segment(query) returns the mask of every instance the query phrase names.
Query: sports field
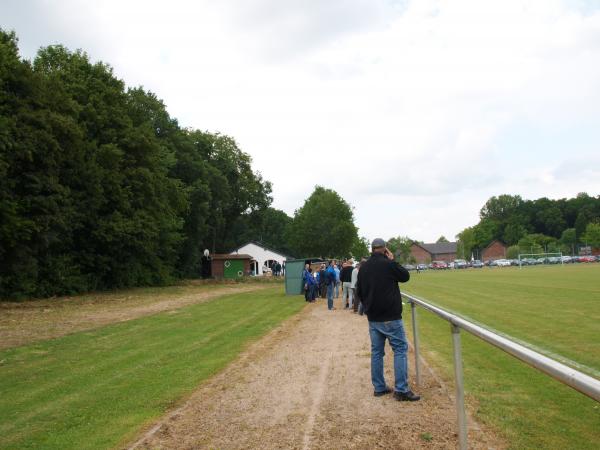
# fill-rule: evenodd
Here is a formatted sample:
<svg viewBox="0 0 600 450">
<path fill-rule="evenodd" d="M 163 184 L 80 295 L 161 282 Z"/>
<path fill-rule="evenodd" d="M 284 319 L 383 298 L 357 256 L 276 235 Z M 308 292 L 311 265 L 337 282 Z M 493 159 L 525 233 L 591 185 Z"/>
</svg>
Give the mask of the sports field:
<svg viewBox="0 0 600 450">
<path fill-rule="evenodd" d="M 451 271 L 431 271 L 414 275 L 403 289 L 455 313 L 531 345 L 534 349 L 600 379 L 600 264 L 585 265 L 457 270 Z M 467 397 L 476 417 L 500 431 L 514 448 L 547 448 L 600 449 L 600 404 L 545 376 L 501 351 L 463 332 L 463 356 Z M 418 314 L 423 356 L 447 378 L 452 383 L 452 350 L 449 324 L 421 309 Z M 410 327 L 408 311 L 404 321 Z"/>
</svg>

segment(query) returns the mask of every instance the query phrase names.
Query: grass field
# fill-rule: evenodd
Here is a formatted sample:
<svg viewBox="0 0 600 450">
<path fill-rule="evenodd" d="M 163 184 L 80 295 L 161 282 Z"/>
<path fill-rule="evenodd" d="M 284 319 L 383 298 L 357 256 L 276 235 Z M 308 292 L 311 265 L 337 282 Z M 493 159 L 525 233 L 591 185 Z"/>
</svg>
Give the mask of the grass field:
<svg viewBox="0 0 600 450">
<path fill-rule="evenodd" d="M 133 438 L 142 426 L 151 422 L 195 389 L 200 382 L 218 371 L 239 354 L 249 342 L 263 335 L 282 321 L 303 308 L 305 304 L 302 297 L 285 297 L 280 286 L 256 292 L 226 296 L 209 302 L 105 327 L 6 350 L 0 353 L 0 449 L 43 448 L 110 448 L 124 443 Z"/>
<path fill-rule="evenodd" d="M 412 275 L 410 282 L 402 286 L 404 290 L 520 341 L 530 343 L 535 349 L 598 378 L 600 373 L 600 264 L 592 265 L 556 266 L 523 268 L 502 268 L 456 271 L 438 271 Z M 600 404 L 545 376 L 501 351 L 463 332 L 462 336 L 465 383 L 468 400 L 478 418 L 499 431 L 515 449 L 600 449 Z M 420 337 L 425 358 L 439 368 L 446 379 L 453 383 L 452 350 L 449 324 L 424 310 L 419 308 Z M 404 320 L 410 329 L 409 312 Z"/>
</svg>

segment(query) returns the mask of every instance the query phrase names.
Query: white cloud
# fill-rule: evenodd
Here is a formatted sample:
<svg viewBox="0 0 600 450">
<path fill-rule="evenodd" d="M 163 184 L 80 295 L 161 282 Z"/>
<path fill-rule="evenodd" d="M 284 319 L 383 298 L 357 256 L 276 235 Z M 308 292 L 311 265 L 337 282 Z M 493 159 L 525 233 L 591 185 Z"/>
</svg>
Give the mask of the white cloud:
<svg viewBox="0 0 600 450">
<path fill-rule="evenodd" d="M 141 84 L 157 93 L 183 125 L 224 132 L 235 137 L 266 178 L 274 182 L 275 205 L 291 214 L 311 192 L 315 183 L 334 188 L 353 205 L 361 232 L 370 237 L 402 234 L 430 242 L 443 234 L 450 238 L 477 221 L 479 209 L 491 194 L 517 193 L 527 198 L 572 196 L 583 190 L 597 196 L 600 190 L 597 173 L 586 164 L 600 135 L 596 125 L 600 116 L 600 11 L 568 0 L 483 2 L 471 0 L 394 2 L 361 0 L 320 2 L 260 0 L 244 2 L 128 1 L 105 0 L 91 3 L 12 0 L 0 5 L 0 26 L 16 28 L 26 51 L 58 41 L 72 48 L 85 48 L 93 58 L 108 61 L 131 86 Z M 526 146 L 518 136 L 552 136 L 560 130 L 564 139 Z"/>
</svg>

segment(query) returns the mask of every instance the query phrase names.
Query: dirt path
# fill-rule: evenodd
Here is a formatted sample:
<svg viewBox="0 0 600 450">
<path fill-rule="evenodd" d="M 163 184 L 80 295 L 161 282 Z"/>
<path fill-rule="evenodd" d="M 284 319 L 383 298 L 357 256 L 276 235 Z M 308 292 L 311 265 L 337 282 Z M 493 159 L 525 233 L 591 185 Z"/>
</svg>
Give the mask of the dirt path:
<svg viewBox="0 0 600 450">
<path fill-rule="evenodd" d="M 189 284 L 175 287 L 138 289 L 113 293 L 90 294 L 71 298 L 67 297 L 55 299 L 29 301 L 20 303 L 0 302 L 0 350 L 27 344 L 35 341 L 59 337 L 70 333 L 92 329 L 110 324 L 134 319 L 207 301 L 220 296 L 262 289 L 270 285 L 265 284 L 231 285 L 218 285 L 214 284 L 202 285 Z"/>
<path fill-rule="evenodd" d="M 349 448 L 372 449 L 376 448 L 397 449 L 449 449 L 457 447 L 454 404 L 446 388 L 432 372 L 425 370 L 423 386 L 415 390 L 422 395 L 422 401 L 413 403 L 395 401 L 391 395 L 374 398 L 370 381 L 370 349 L 366 318 L 344 310 L 328 311 L 322 301 L 308 306 L 302 313 L 284 324 L 253 346 L 225 370 L 200 387 L 185 404 L 149 429 L 131 448 L 224 449 L 328 449 Z M 470 448 L 500 449 L 507 446 L 489 431 L 484 431 L 471 419 L 469 423 Z M 386 347 L 386 380 L 393 382 L 391 349 Z"/>
</svg>

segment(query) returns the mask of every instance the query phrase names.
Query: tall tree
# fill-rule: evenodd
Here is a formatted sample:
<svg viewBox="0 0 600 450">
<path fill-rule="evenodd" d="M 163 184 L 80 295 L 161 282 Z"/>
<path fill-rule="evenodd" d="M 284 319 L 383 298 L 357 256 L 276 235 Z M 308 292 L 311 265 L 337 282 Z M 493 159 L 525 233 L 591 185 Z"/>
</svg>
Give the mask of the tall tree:
<svg viewBox="0 0 600 450">
<path fill-rule="evenodd" d="M 388 249 L 398 258 L 400 262 L 405 263 L 409 262 L 411 255 L 411 246 L 413 243 L 415 241 L 407 236 L 399 236 L 388 239 L 387 244 Z"/>
<path fill-rule="evenodd" d="M 600 248 L 600 223 L 589 223 L 587 226 L 585 231 L 581 238 L 582 242 L 583 242 L 595 248 Z"/>
<path fill-rule="evenodd" d="M 351 207 L 337 192 L 318 186 L 300 208 L 296 212 L 293 220 L 289 228 L 289 236 L 288 240 L 296 256 L 310 256 L 339 257 L 348 256 L 358 236 Z"/>
</svg>

